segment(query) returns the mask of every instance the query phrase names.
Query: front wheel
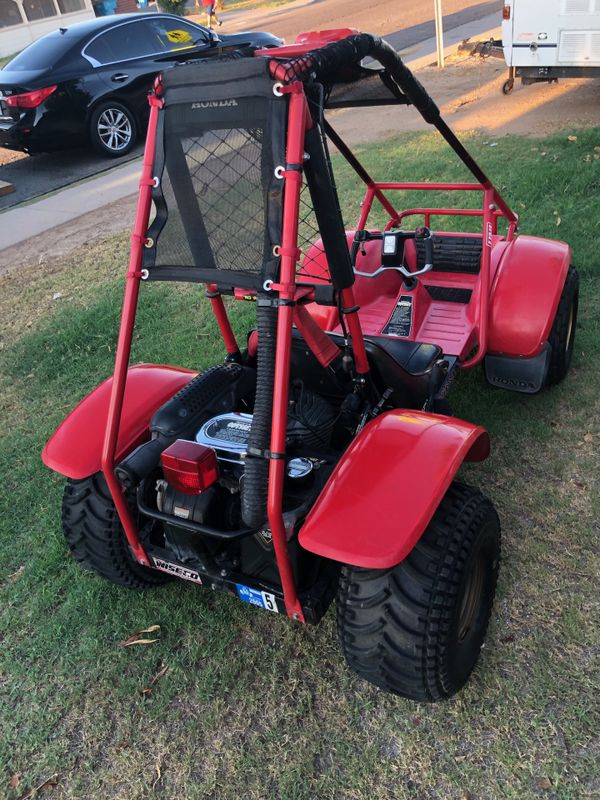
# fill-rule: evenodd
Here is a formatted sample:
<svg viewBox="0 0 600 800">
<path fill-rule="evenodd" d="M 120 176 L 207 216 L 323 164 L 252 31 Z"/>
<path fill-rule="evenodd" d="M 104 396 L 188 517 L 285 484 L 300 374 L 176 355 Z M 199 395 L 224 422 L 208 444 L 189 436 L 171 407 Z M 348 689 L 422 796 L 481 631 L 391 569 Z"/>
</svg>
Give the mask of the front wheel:
<svg viewBox="0 0 600 800">
<path fill-rule="evenodd" d="M 575 267 L 570 266 L 567 275 L 550 335 L 549 342 L 551 349 L 550 363 L 546 380 L 547 385 L 555 385 L 565 378 L 570 366 L 573 352 L 577 320 L 579 296 L 579 276 Z"/>
<path fill-rule="evenodd" d="M 116 101 L 109 101 L 99 104 L 91 115 L 89 131 L 92 145 L 99 154 L 110 157 L 117 157 L 125 155 L 131 151 L 137 139 L 137 125 L 133 114 L 127 107 Z"/>
<path fill-rule="evenodd" d="M 420 701 L 435 701 L 449 697 L 461 689 L 475 667 L 489 622 L 497 580 L 500 551 L 500 527 L 498 517 L 490 501 L 477 489 L 453 482 L 421 539 L 404 561 L 389 569 L 367 569 L 345 566 L 342 571 L 338 596 L 337 624 L 342 649 L 350 667 L 362 677 L 384 690 Z"/>
</svg>

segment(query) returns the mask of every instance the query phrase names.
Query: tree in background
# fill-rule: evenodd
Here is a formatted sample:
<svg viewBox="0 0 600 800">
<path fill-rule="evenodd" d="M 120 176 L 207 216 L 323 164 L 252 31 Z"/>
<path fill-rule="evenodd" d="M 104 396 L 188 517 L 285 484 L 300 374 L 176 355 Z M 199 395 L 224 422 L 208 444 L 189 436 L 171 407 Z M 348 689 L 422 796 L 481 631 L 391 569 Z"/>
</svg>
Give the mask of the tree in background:
<svg viewBox="0 0 600 800">
<path fill-rule="evenodd" d="M 181 16 L 185 15 L 186 0 L 159 0 L 158 4 L 161 11 Z"/>
</svg>

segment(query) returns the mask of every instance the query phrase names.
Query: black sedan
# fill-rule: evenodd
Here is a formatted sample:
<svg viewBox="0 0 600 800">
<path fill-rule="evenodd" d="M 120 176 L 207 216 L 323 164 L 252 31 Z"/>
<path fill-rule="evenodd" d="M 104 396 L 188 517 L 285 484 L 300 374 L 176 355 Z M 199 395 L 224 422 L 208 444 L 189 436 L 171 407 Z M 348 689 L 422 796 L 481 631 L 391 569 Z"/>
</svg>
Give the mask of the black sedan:
<svg viewBox="0 0 600 800">
<path fill-rule="evenodd" d="M 130 151 L 139 135 L 144 133 L 148 115 L 147 94 L 157 73 L 177 62 L 213 56 L 246 47 L 268 47 L 281 45 L 281 40 L 269 33 L 249 32 L 219 36 L 214 31 L 173 15 L 146 13 L 104 17 L 62 28 L 39 39 L 10 61 L 0 72 L 0 146 L 31 152 L 50 151 L 90 143 L 101 155 L 120 156 Z"/>
</svg>

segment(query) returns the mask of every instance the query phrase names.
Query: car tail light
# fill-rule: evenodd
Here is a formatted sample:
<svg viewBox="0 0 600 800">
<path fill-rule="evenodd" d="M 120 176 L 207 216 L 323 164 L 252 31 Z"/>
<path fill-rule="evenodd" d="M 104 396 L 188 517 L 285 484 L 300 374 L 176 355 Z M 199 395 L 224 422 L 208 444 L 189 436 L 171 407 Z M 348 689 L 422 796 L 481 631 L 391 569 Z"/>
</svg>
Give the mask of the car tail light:
<svg viewBox="0 0 600 800">
<path fill-rule="evenodd" d="M 218 465 L 215 451 L 211 448 L 191 441 L 177 440 L 161 453 L 161 463 L 165 478 L 172 488 L 185 494 L 192 495 L 200 494 L 218 480 Z"/>
<path fill-rule="evenodd" d="M 511 16 L 511 6 L 509 5 L 504 5 L 503 10 L 503 15 L 502 13 L 503 20 L 507 21 L 510 20 Z"/>
<path fill-rule="evenodd" d="M 34 108 L 38 106 L 58 88 L 54 85 L 45 88 L 36 90 L 26 93 L 3 97 L 5 104 L 10 108 Z"/>
</svg>

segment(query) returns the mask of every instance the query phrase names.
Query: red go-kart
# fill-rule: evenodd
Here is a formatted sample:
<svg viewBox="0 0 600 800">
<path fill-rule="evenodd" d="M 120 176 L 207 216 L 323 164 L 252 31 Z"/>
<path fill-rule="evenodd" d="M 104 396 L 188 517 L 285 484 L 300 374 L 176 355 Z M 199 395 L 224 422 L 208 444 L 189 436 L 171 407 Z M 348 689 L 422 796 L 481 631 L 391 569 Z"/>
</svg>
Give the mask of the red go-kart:
<svg viewBox="0 0 600 800">
<path fill-rule="evenodd" d="M 491 385 L 531 394 L 563 379 L 570 365 L 577 314 L 578 282 L 567 244 L 517 234 L 518 218 L 442 119 L 434 102 L 390 46 L 372 35 L 343 30 L 305 34 L 294 44 L 271 50 L 238 53 L 173 68 L 158 80 L 150 97 L 151 110 L 114 372 L 70 413 L 46 445 L 43 462 L 68 478 L 62 513 L 65 536 L 76 559 L 105 578 L 128 587 L 146 587 L 176 577 L 231 594 L 244 601 L 301 622 L 318 623 L 336 594 L 340 644 L 351 669 L 380 688 L 426 702 L 448 697 L 464 685 L 476 663 L 492 610 L 500 550 L 500 526 L 493 504 L 478 490 L 455 480 L 462 462 L 485 460 L 491 444 L 484 428 L 452 417 L 447 395 L 456 372 L 482 364 Z M 413 104 L 469 168 L 474 182 L 451 184 L 382 182 L 370 176 L 324 116 L 327 109 L 372 107 Z M 128 366 L 139 288 L 151 280 L 202 282 L 224 341 L 224 361 L 200 373 L 164 365 Z M 354 231 L 344 229 L 329 153 L 331 143 L 364 184 L 364 197 Z M 401 207 L 404 191 L 454 190 L 481 194 L 481 206 L 468 208 Z M 227 316 L 226 295 L 256 306 L 256 326 L 240 344 Z M 481 218 L 479 233 L 443 232 L 432 227 L 437 215 Z"/>
</svg>

